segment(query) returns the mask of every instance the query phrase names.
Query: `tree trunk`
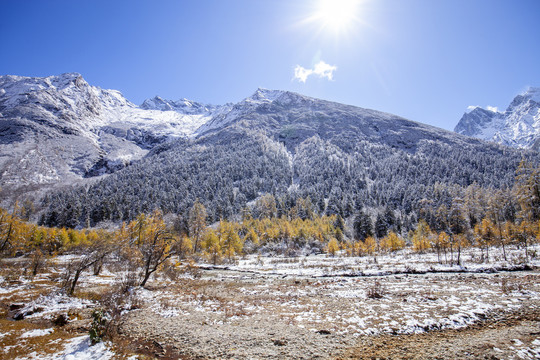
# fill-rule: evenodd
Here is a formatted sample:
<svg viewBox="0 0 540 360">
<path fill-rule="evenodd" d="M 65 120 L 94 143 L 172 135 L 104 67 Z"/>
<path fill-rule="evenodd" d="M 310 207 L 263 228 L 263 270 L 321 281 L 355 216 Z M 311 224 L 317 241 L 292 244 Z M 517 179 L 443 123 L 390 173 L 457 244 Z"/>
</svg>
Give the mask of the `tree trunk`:
<svg viewBox="0 0 540 360">
<path fill-rule="evenodd" d="M 3 252 L 9 243 L 11 235 L 12 229 L 12 227 L 13 225 L 11 221 L 10 223 L 7 235 L 6 236 L 4 242 L 3 242 L 1 247 L 0 250 L 1 251 Z"/>
<path fill-rule="evenodd" d="M 103 265 L 103 259 L 101 259 L 95 262 L 93 269 L 93 274 L 94 276 L 98 276 L 100 273 L 102 269 Z"/>
<path fill-rule="evenodd" d="M 505 248 L 504 241 L 502 237 L 502 230 L 500 222 L 497 222 L 497 225 L 499 233 L 499 242 L 502 246 L 503 250 L 503 256 L 505 261 L 507 261 L 507 258 Z"/>
<path fill-rule="evenodd" d="M 81 273 L 84 270 L 82 269 L 77 269 L 75 273 L 75 275 L 71 284 L 69 292 L 69 296 L 72 296 L 74 292 L 75 288 Z"/>
<path fill-rule="evenodd" d="M 153 257 L 152 254 L 150 254 L 145 264 L 144 272 L 145 272 L 143 280 L 140 285 L 142 287 L 144 287 L 151 274 L 151 268 L 150 270 L 152 258 Z"/>
<path fill-rule="evenodd" d="M 141 282 L 140 286 L 143 287 L 144 287 L 150 276 L 151 276 L 152 272 L 148 271 L 145 271 L 145 275 L 142 282 Z"/>
</svg>

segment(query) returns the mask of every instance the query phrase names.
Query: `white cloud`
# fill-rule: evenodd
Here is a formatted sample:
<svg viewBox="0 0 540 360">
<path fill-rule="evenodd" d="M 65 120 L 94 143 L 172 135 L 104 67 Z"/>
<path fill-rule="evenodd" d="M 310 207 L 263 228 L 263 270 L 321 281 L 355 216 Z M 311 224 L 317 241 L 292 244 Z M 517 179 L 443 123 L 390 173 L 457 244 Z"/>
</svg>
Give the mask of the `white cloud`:
<svg viewBox="0 0 540 360">
<path fill-rule="evenodd" d="M 337 66 L 327 64 L 323 61 L 319 61 L 314 67 L 313 69 L 307 69 L 299 65 L 296 66 L 294 72 L 294 79 L 295 79 L 303 83 L 305 83 L 310 75 L 315 75 L 321 78 L 326 78 L 331 81 L 333 78 L 333 73 L 337 70 Z"/>
<path fill-rule="evenodd" d="M 485 108 L 488 110 L 494 112 L 498 112 L 498 107 L 493 106 L 489 106 L 489 105 Z"/>
<path fill-rule="evenodd" d="M 314 71 L 310 69 L 306 69 L 299 65 L 298 64 L 295 68 L 294 73 L 295 73 L 294 78 L 300 81 L 301 82 L 305 83 L 309 75 L 310 76 L 313 72 Z"/>
<path fill-rule="evenodd" d="M 467 107 L 467 112 L 469 112 L 475 110 L 476 108 L 480 108 L 480 106 L 471 106 L 473 105 Z"/>
</svg>

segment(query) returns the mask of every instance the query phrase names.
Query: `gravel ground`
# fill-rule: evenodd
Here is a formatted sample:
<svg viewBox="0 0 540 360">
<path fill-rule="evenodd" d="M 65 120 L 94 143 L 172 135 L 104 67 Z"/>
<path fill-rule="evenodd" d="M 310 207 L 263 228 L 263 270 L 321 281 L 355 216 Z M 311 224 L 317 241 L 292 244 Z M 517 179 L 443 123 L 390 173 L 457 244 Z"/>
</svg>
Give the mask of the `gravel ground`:
<svg viewBox="0 0 540 360">
<path fill-rule="evenodd" d="M 148 305 L 126 314 L 119 329 L 125 336 L 158 345 L 160 349 L 168 349 L 170 358 L 220 359 L 330 359 L 334 358 L 387 359 L 450 359 L 463 358 L 486 359 L 538 359 L 540 348 L 538 273 L 524 272 L 493 274 L 391 276 L 378 278 L 387 292 L 380 298 L 371 298 L 364 296 L 374 279 L 346 279 L 338 277 L 321 279 L 243 276 L 213 271 L 205 274 L 202 279 L 186 281 L 176 287 L 161 287 L 139 294 Z M 367 324 L 372 335 L 362 333 L 357 326 Z M 356 312 L 361 319 L 351 320 Z M 438 318 L 428 322 L 425 318 Z"/>
<path fill-rule="evenodd" d="M 230 358 L 241 359 L 327 359 L 338 353 L 344 352 L 355 341 L 352 337 L 333 334 L 328 334 L 324 331 L 318 332 L 303 329 L 290 325 L 275 317 L 268 317 L 256 316 L 248 318 L 235 319 L 225 322 L 216 319 L 212 320 L 212 316 L 200 315 L 185 317 L 163 318 L 156 314 L 140 311 L 131 314 L 122 327 L 122 332 L 136 338 L 145 337 L 164 346 L 171 346 L 183 355 L 188 355 L 195 358 L 214 359 Z"/>
<path fill-rule="evenodd" d="M 537 300 L 526 304 L 518 310 L 505 314 L 498 314 L 492 319 L 458 330 L 437 331 L 419 334 L 395 336 L 387 335 L 360 338 L 358 343 L 353 349 L 349 349 L 341 359 L 493 359 L 540 359 L 540 302 Z"/>
</svg>

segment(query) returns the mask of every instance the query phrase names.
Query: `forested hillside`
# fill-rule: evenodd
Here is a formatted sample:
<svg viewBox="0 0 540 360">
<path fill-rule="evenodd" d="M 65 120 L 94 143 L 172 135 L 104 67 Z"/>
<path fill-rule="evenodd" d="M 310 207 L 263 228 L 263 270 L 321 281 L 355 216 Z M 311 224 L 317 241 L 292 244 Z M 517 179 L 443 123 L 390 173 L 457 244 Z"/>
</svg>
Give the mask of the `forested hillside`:
<svg viewBox="0 0 540 360">
<path fill-rule="evenodd" d="M 512 187 L 516 169 L 523 158 L 537 164 L 538 154 L 532 151 L 511 149 L 408 120 L 392 114 L 312 98 L 286 91 L 258 89 L 253 95 L 236 104 L 220 106 L 203 105 L 183 99 L 177 102 L 155 98 L 138 107 L 124 99 L 118 92 L 91 87 L 79 74 L 65 74 L 58 77 L 41 78 L 3 77 L 2 84 L 8 90 L 1 96 L 2 124 L 5 129 L 1 151 L 4 167 L 0 185 L 5 197 L 21 203 L 36 199 L 34 219 L 45 225 L 75 228 L 94 226 L 104 221 L 119 223 L 156 210 L 183 217 L 198 199 L 208 209 L 207 219 L 210 224 L 222 219 L 238 219 L 250 211 L 257 217 L 256 203 L 263 195 L 270 194 L 276 202 L 276 217 L 287 215 L 300 199 L 308 199 L 318 215 L 337 215 L 350 223 L 362 210 L 374 221 L 384 214 L 398 231 L 406 231 L 416 224 L 420 212 L 428 201 L 431 207 L 451 207 L 454 200 L 463 198 L 465 189 L 473 184 L 483 189 L 502 189 Z"/>
<path fill-rule="evenodd" d="M 52 226 L 92 226 L 102 221 L 124 221 L 133 219 L 136 215 L 158 209 L 183 216 L 198 198 L 207 207 L 209 222 L 232 218 L 246 208 L 253 208 L 254 201 L 264 194 L 272 194 L 277 202 L 277 217 L 288 212 L 300 198 L 310 198 L 317 213 L 350 218 L 365 207 L 373 218 L 385 208 L 394 211 L 407 230 L 415 223 L 423 200 L 428 199 L 437 206 L 444 204 L 450 207 L 453 198 L 462 196 L 467 186 L 475 184 L 483 188 L 511 188 L 516 169 L 523 156 L 520 152 L 495 145 L 482 143 L 454 146 L 439 142 L 419 140 L 414 152 L 380 143 L 361 141 L 348 144 L 325 140 L 316 135 L 304 140 L 292 151 L 270 137 L 249 130 L 230 129 L 196 140 L 183 140 L 159 148 L 141 161 L 90 186 L 69 187 L 46 197 L 44 204 L 48 207 L 40 223 Z"/>
</svg>

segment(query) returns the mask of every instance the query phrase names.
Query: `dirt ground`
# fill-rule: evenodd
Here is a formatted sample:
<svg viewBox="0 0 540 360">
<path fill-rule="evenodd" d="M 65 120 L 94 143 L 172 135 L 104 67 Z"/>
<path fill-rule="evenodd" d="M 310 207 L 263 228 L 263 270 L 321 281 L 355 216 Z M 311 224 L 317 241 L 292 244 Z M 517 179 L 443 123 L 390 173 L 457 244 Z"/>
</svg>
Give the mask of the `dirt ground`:
<svg viewBox="0 0 540 360">
<path fill-rule="evenodd" d="M 357 345 L 347 350 L 344 355 L 339 357 L 340 360 L 347 359 L 494 359 L 540 359 L 540 305 L 538 301 L 525 304 L 516 312 L 493 314 L 494 318 L 470 326 L 464 329 L 428 332 L 426 333 L 396 336 L 387 334 L 378 336 L 360 338 Z"/>
<path fill-rule="evenodd" d="M 457 273 L 397 274 L 378 276 L 323 276 L 253 272 L 209 268 L 172 279 L 162 275 L 152 280 L 146 288 L 132 288 L 118 305 L 122 315 L 115 319 L 115 330 L 99 353 L 99 360 L 118 359 L 340 359 L 540 359 L 540 270 L 481 273 Z M 86 274 L 73 298 L 59 292 L 58 275 L 52 271 L 32 280 L 4 278 L 0 293 L 0 359 L 67 359 L 62 352 L 66 344 L 88 337 L 93 309 L 105 306 L 104 294 L 114 288 L 120 275 L 107 272 L 97 277 Z M 35 310 L 17 322 L 14 317 L 20 307 Z M 54 323 L 59 314 L 66 314 L 69 320 L 64 326 Z M 279 266 L 305 266 L 285 263 Z M 85 352 L 97 351 L 82 347 Z"/>
<path fill-rule="evenodd" d="M 530 273 L 507 273 L 502 275 L 429 276 L 394 277 L 379 279 L 386 289 L 381 298 L 337 296 L 339 288 L 367 289 L 374 279 L 346 279 L 334 278 L 323 280 L 305 279 L 241 277 L 231 281 L 230 273 L 224 277 L 184 283 L 182 289 L 163 288 L 160 298 L 166 300 L 166 307 L 147 307 L 130 313 L 123 319 L 120 329 L 123 335 L 155 344 L 162 358 L 211 359 L 497 359 L 540 359 L 540 298 L 524 289 L 520 296 L 517 287 L 508 295 L 508 289 L 501 290 L 501 284 L 525 284 L 530 288 L 538 288 L 538 276 Z M 475 307 L 477 317 L 468 323 L 446 326 L 445 319 L 463 316 L 467 319 L 467 313 L 461 313 L 463 304 L 471 303 L 470 294 L 482 293 L 488 294 L 492 295 L 481 301 L 503 305 L 484 312 Z M 407 327 L 408 321 L 396 321 L 411 309 L 422 312 L 429 318 L 442 311 L 441 321 L 431 328 Z M 369 328 L 375 335 L 363 334 L 347 320 L 356 312 L 363 318 L 377 319 Z M 426 289 L 439 282 L 444 284 L 448 293 Z M 442 299 L 452 300 L 441 302 L 447 309 L 434 305 Z"/>
</svg>

